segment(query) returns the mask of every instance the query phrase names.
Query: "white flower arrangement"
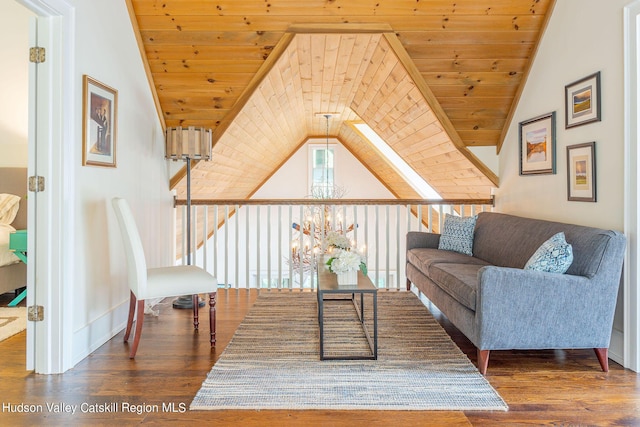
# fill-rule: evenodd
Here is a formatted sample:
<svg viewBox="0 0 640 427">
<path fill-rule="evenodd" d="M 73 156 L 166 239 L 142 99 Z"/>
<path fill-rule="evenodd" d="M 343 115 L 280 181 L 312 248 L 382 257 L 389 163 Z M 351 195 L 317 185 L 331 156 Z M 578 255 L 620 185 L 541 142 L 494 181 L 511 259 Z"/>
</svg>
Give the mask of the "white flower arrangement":
<svg viewBox="0 0 640 427">
<path fill-rule="evenodd" d="M 331 272 L 336 274 L 349 272 L 350 271 L 356 271 L 360 269 L 364 275 L 367 275 L 367 268 L 364 257 L 359 252 L 354 249 L 339 249 L 333 253 L 331 258 L 327 262 L 326 264 Z"/>
<path fill-rule="evenodd" d="M 332 231 L 327 234 L 326 239 L 326 243 L 328 248 L 343 249 L 345 250 L 351 248 L 351 243 L 349 239 L 344 235 L 334 231 Z"/>
</svg>

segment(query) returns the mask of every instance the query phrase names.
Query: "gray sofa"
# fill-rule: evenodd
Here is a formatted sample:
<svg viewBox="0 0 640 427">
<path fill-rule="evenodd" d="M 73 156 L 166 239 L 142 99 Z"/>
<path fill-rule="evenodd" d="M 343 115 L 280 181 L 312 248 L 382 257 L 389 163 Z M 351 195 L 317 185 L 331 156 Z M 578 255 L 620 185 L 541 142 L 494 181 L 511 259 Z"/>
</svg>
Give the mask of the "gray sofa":
<svg viewBox="0 0 640 427">
<path fill-rule="evenodd" d="M 441 235 L 424 232 L 409 232 L 407 236 L 407 289 L 414 285 L 477 347 L 478 367 L 482 374 L 486 373 L 490 350 L 525 349 L 561 349 L 594 348 L 602 369 L 608 372 L 608 354 L 626 241 L 624 235 L 618 232 L 496 213 L 483 212 L 478 215 L 473 238 L 473 256 L 437 249 Z M 560 230 L 565 233 L 566 241 L 572 245 L 574 259 L 566 274 L 542 272 L 522 269 L 541 244 Z"/>
</svg>

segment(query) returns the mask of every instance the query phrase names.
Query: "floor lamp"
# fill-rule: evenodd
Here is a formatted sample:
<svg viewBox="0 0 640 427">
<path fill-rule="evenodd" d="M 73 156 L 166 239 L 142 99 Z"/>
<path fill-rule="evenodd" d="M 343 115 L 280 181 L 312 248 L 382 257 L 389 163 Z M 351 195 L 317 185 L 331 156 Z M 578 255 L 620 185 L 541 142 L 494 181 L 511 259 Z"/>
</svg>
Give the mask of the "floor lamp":
<svg viewBox="0 0 640 427">
<path fill-rule="evenodd" d="M 191 265 L 191 160 L 198 160 L 207 161 L 211 159 L 212 147 L 212 130 L 199 127 L 190 126 L 185 128 L 181 127 L 167 127 L 165 133 L 165 142 L 166 146 L 165 155 L 165 159 L 170 159 L 175 161 L 182 160 L 186 161 L 187 179 L 187 209 L 186 222 L 187 244 L 187 265 Z M 198 297 L 188 295 L 180 297 L 173 302 L 173 308 L 194 308 L 194 301 L 198 301 Z"/>
</svg>

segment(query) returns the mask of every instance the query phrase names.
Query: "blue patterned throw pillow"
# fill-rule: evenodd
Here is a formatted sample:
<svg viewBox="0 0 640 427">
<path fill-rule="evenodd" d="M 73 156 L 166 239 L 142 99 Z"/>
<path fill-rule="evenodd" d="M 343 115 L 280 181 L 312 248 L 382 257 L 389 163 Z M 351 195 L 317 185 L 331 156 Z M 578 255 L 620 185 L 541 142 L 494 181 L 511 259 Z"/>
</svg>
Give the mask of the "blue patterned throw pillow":
<svg viewBox="0 0 640 427">
<path fill-rule="evenodd" d="M 446 213 L 442 232 L 440 238 L 438 249 L 458 252 L 467 255 L 472 255 L 474 232 L 477 216 L 467 217 L 458 217 Z"/>
<path fill-rule="evenodd" d="M 550 238 L 541 245 L 527 262 L 524 268 L 526 270 L 532 270 L 555 273 L 565 273 L 568 269 L 573 261 L 573 257 L 572 246 L 566 242 L 564 232 L 559 232 Z"/>
</svg>

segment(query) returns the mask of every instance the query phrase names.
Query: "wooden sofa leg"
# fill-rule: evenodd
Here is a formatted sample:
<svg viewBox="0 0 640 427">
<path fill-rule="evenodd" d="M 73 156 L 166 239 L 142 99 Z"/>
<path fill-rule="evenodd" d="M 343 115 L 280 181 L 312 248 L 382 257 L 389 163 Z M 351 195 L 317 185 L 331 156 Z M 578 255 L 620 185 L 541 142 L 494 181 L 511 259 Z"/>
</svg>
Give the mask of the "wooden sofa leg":
<svg viewBox="0 0 640 427">
<path fill-rule="evenodd" d="M 594 348 L 597 357 L 602 369 L 605 373 L 609 371 L 608 360 L 608 348 Z"/>
<path fill-rule="evenodd" d="M 406 281 L 406 287 L 407 291 L 410 291 L 411 289 L 411 283 L 410 279 L 407 278 Z"/>
<path fill-rule="evenodd" d="M 491 350 L 483 350 L 477 349 L 477 358 L 478 368 L 479 370 L 482 375 L 486 375 L 486 373 L 488 366 L 490 351 Z"/>
</svg>

